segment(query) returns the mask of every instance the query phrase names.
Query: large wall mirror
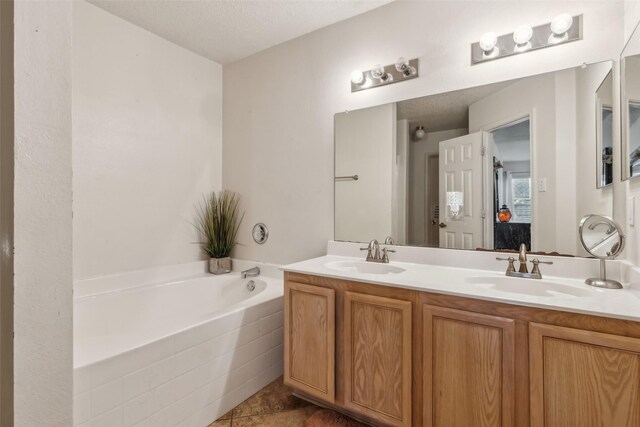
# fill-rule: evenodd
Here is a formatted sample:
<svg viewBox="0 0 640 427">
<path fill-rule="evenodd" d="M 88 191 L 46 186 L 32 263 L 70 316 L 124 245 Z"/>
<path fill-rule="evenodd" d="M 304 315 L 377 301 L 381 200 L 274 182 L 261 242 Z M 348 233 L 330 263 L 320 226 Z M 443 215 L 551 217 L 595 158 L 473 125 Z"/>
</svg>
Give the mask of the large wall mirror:
<svg viewBox="0 0 640 427">
<path fill-rule="evenodd" d="M 555 72 L 336 114 L 335 119 L 335 240 L 365 242 L 375 238 L 382 242 L 390 236 L 396 244 L 460 249 L 516 250 L 522 242 L 532 251 L 584 256 L 577 233 L 578 222 L 585 214 L 596 213 L 611 216 L 613 208 L 612 172 L 614 160 L 612 135 L 613 95 L 610 61 Z"/>
<path fill-rule="evenodd" d="M 630 38 L 621 56 L 621 100 L 622 106 L 621 111 L 622 133 L 622 159 L 623 163 L 622 174 L 623 179 L 640 176 L 640 28 L 637 27 Z"/>
</svg>

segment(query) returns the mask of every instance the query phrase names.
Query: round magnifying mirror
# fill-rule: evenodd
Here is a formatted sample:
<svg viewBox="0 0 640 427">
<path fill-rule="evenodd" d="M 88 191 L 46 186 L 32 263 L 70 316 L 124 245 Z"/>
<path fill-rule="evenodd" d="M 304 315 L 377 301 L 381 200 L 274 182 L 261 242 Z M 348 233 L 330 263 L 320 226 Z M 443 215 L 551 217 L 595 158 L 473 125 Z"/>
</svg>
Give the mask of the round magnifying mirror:
<svg viewBox="0 0 640 427">
<path fill-rule="evenodd" d="M 600 260 L 600 278 L 590 278 L 585 281 L 586 285 L 614 289 L 618 289 L 623 288 L 621 284 L 615 280 L 607 279 L 606 274 L 606 259 L 613 259 L 621 253 L 624 247 L 624 236 L 621 229 L 618 224 L 609 217 L 598 215 L 587 215 L 580 221 L 579 232 L 581 243 L 587 252 Z"/>
</svg>

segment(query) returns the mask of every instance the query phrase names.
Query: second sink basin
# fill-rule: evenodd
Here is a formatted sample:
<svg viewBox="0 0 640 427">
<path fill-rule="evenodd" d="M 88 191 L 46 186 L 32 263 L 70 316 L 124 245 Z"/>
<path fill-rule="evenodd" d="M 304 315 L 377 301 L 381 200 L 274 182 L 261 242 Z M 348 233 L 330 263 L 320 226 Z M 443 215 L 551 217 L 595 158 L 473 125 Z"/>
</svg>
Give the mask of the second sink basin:
<svg viewBox="0 0 640 427">
<path fill-rule="evenodd" d="M 402 268 L 388 264 L 368 262 L 364 261 L 335 261 L 333 262 L 329 262 L 325 264 L 326 267 L 333 270 L 345 272 L 375 274 L 396 274 L 406 271 Z"/>
<path fill-rule="evenodd" d="M 588 290 L 565 284 L 536 279 L 526 279 L 506 277 L 469 277 L 465 278 L 466 282 L 472 284 L 506 293 L 535 296 L 540 297 L 555 297 L 562 296 L 583 297 L 593 295 Z"/>
</svg>

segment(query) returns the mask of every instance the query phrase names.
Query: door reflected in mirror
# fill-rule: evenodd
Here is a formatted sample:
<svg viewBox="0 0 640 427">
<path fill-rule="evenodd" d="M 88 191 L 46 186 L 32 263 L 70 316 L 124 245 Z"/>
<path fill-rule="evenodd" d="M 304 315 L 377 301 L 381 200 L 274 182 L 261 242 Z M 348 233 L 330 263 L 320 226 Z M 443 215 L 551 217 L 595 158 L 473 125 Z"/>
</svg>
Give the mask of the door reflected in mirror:
<svg viewBox="0 0 640 427">
<path fill-rule="evenodd" d="M 515 250 L 524 242 L 528 250 L 573 255 L 586 255 L 576 231 L 579 219 L 590 212 L 612 215 L 612 170 L 614 161 L 611 120 L 613 114 L 611 61 L 515 80 L 398 102 L 335 115 L 335 240 L 364 242 L 391 236 L 397 244 L 460 249 Z M 359 180 L 341 179 L 356 175 Z"/>
</svg>

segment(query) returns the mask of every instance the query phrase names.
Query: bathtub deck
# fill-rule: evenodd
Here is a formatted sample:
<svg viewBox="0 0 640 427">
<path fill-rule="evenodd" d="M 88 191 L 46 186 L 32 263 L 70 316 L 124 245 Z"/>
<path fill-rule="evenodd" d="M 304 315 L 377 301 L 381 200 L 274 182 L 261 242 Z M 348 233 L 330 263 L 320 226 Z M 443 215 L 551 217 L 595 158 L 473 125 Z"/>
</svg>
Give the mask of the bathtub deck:
<svg viewBox="0 0 640 427">
<path fill-rule="evenodd" d="M 310 403 L 293 396 L 289 388 L 284 385 L 280 377 L 213 423 L 208 427 L 334 427 L 365 427 L 365 425 L 334 411 L 320 408 Z"/>
</svg>

